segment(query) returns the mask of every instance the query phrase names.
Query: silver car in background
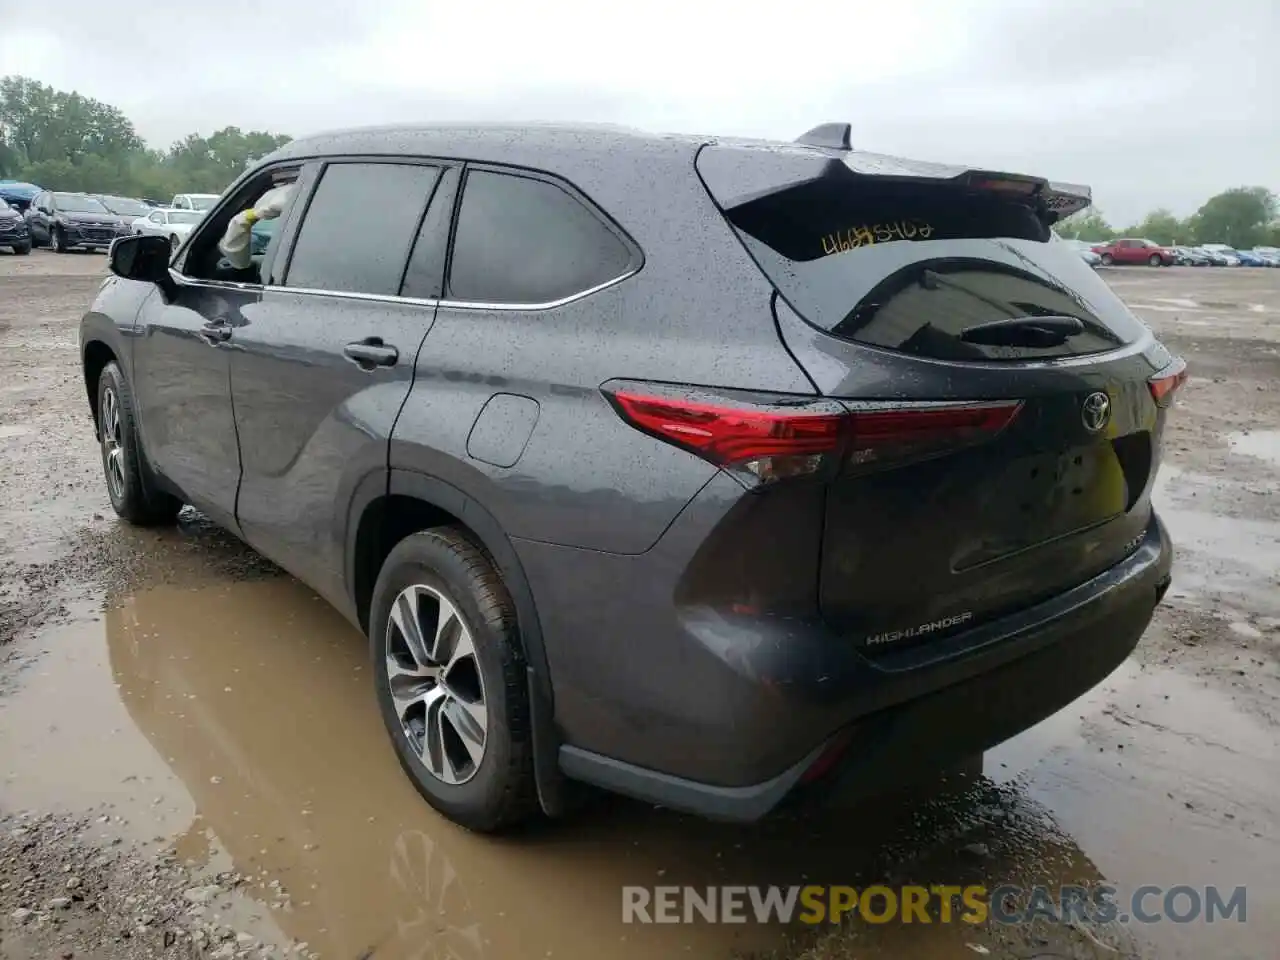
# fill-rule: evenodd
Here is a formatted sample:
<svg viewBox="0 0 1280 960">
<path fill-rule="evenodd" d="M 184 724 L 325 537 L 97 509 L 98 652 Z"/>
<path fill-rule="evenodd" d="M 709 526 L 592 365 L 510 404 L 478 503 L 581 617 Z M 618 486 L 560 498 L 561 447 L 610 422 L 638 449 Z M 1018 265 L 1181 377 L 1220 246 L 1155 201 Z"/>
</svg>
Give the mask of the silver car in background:
<svg viewBox="0 0 1280 960">
<path fill-rule="evenodd" d="M 169 239 L 171 246 L 175 248 L 180 245 L 205 216 L 203 211 L 171 209 L 156 209 L 146 216 L 134 220 L 132 224 L 132 232 L 137 235 L 152 235 L 165 237 Z"/>
</svg>

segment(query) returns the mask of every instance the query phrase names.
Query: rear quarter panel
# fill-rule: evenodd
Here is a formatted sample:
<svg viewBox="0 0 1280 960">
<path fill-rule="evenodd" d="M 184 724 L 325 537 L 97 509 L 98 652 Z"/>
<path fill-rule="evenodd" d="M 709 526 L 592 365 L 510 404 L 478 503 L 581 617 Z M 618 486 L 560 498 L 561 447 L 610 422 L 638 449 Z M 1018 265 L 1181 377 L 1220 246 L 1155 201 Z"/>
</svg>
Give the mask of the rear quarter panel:
<svg viewBox="0 0 1280 960">
<path fill-rule="evenodd" d="M 644 254 L 640 271 L 620 283 L 562 306 L 540 310 L 463 308 L 442 303 L 418 359 L 414 386 L 394 429 L 389 466 L 434 476 L 466 491 L 490 511 L 509 536 L 623 554 L 644 553 L 658 540 L 679 512 L 718 471 L 707 461 L 640 433 L 621 421 L 599 389 L 612 378 L 813 394 L 813 387 L 780 341 L 770 309 L 771 287 L 729 229 L 695 174 L 692 148 L 685 153 L 623 155 L 591 168 L 548 169 L 571 183 L 630 235 Z M 538 404 L 537 420 L 517 462 L 500 467 L 469 456 L 468 439 L 482 409 L 498 392 L 528 397 Z"/>
</svg>

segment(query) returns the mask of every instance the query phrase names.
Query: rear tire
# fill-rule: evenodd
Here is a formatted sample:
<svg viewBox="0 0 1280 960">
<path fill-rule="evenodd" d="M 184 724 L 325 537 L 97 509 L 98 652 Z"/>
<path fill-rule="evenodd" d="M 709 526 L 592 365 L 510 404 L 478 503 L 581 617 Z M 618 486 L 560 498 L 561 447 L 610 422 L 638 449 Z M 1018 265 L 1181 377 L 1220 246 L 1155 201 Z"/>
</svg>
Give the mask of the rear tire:
<svg viewBox="0 0 1280 960">
<path fill-rule="evenodd" d="M 106 483 L 113 510 L 124 519 L 138 526 L 153 526 L 173 523 L 182 507 L 182 502 L 167 493 L 150 488 L 143 473 L 141 443 L 137 431 L 132 394 L 127 381 L 116 363 L 110 361 L 102 371 L 98 383 L 98 434 Z"/>
<path fill-rule="evenodd" d="M 496 832 L 530 819 L 539 810 L 533 768 L 532 728 L 525 666 L 512 600 L 498 572 L 484 553 L 456 528 L 443 527 L 411 534 L 394 547 L 381 568 L 373 593 L 368 623 L 378 705 L 401 766 L 427 802 L 454 822 L 478 832 Z"/>
<path fill-rule="evenodd" d="M 1112 266 L 1114 263 L 1114 259 L 1112 255 L 1108 253 L 1101 254 L 1101 264 L 1104 266 Z"/>
<path fill-rule="evenodd" d="M 1149 259 L 1149 265 L 1153 267 L 1159 267 L 1163 265 L 1163 259 L 1157 254 L 1153 254 Z"/>
</svg>

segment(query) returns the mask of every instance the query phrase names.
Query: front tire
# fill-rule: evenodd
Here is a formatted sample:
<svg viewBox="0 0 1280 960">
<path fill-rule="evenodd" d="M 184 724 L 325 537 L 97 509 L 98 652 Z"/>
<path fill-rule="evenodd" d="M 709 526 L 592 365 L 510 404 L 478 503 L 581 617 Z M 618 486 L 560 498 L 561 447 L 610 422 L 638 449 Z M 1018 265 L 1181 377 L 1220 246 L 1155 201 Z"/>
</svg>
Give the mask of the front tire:
<svg viewBox="0 0 1280 960">
<path fill-rule="evenodd" d="M 1149 259 L 1149 265 L 1153 267 L 1159 267 L 1163 265 L 1163 259 L 1157 254 L 1153 254 Z"/>
<path fill-rule="evenodd" d="M 426 801 L 454 822 L 476 831 L 495 832 L 528 820 L 538 809 L 525 663 L 518 635 L 513 603 L 502 579 L 485 553 L 457 529 L 445 527 L 412 534 L 394 547 L 384 563 L 373 592 L 369 630 L 378 705 L 401 765 Z"/>
<path fill-rule="evenodd" d="M 183 504 L 172 495 L 149 488 L 142 471 L 142 451 L 136 427 L 133 398 L 128 384 L 117 364 L 112 361 L 103 369 L 98 382 L 98 433 L 108 494 L 115 512 L 124 519 L 138 526 L 152 526 L 173 523 Z"/>
<path fill-rule="evenodd" d="M 70 252 L 66 244 L 66 239 L 64 234 L 59 228 L 54 228 L 51 232 L 50 242 L 53 252 L 59 254 L 64 254 Z"/>
<path fill-rule="evenodd" d="M 29 242 L 25 244 L 15 245 L 13 248 L 15 255 L 24 256 L 31 254 L 32 246 L 30 242 Z"/>
</svg>

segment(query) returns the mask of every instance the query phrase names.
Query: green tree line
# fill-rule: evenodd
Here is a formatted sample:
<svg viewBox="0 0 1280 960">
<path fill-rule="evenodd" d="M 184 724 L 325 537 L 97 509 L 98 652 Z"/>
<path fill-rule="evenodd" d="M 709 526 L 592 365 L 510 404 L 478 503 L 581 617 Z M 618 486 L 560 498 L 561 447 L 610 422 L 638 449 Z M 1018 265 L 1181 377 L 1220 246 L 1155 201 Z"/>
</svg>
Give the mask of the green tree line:
<svg viewBox="0 0 1280 960">
<path fill-rule="evenodd" d="M 1195 245 L 1205 243 L 1224 243 L 1238 249 L 1248 249 L 1263 245 L 1280 247 L 1280 221 L 1276 220 L 1279 209 L 1276 194 L 1263 187 L 1234 187 L 1210 198 L 1191 216 L 1181 220 L 1167 209 L 1160 208 L 1148 213 L 1140 223 L 1119 229 L 1113 228 L 1101 211 L 1090 208 L 1055 225 L 1054 229 L 1062 237 L 1092 241 L 1104 241 L 1119 237 L 1144 238 L 1165 245 Z"/>
<path fill-rule="evenodd" d="M 23 180 L 54 190 L 79 191 L 164 199 L 181 192 L 219 193 L 252 162 L 289 141 L 288 135 L 226 127 L 206 137 L 193 132 L 165 150 L 148 149 L 131 122 L 118 108 L 73 92 L 60 91 L 24 76 L 0 77 L 0 178 Z M 1277 196 L 1264 187 L 1238 187 L 1209 198 L 1194 215 L 1181 220 L 1164 208 L 1152 211 L 1138 224 L 1114 229 L 1100 210 L 1090 208 L 1054 226 L 1060 236 L 1100 242 L 1118 236 L 1142 237 L 1166 244 L 1225 243 L 1242 249 L 1265 244 L 1280 247 Z"/>
<path fill-rule="evenodd" d="M 148 149 L 130 120 L 118 108 L 73 92 L 61 91 L 23 76 L 0 77 L 0 178 L 27 181 L 49 189 L 165 199 L 182 192 L 220 193 L 247 165 L 291 140 L 290 136 L 228 127 L 206 137 L 193 132 L 165 150 Z"/>
</svg>

